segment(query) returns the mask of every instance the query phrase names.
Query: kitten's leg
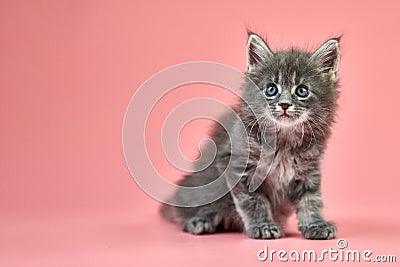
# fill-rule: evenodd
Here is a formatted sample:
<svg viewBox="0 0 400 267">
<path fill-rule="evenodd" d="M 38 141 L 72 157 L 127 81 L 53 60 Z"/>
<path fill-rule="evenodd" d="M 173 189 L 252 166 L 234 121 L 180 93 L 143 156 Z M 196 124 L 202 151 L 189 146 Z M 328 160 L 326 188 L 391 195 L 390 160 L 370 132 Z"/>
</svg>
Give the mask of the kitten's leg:
<svg viewBox="0 0 400 267">
<path fill-rule="evenodd" d="M 257 239 L 274 239 L 283 236 L 282 228 L 279 224 L 273 221 L 270 202 L 268 200 L 265 196 L 258 192 L 249 193 L 245 183 L 240 182 L 231 191 L 237 211 L 242 219 L 246 233 L 249 237 Z"/>
<path fill-rule="evenodd" d="M 298 227 L 304 237 L 308 239 L 319 239 L 317 240 L 326 239 L 331 239 L 335 238 L 336 234 L 336 228 L 332 222 L 325 221 L 322 214 L 322 209 L 323 205 L 319 183 L 320 177 L 314 177 L 310 179 L 315 179 L 319 182 L 316 183 L 316 188 L 312 188 L 304 189 L 304 192 L 300 196 L 296 204 L 297 209 Z"/>
</svg>

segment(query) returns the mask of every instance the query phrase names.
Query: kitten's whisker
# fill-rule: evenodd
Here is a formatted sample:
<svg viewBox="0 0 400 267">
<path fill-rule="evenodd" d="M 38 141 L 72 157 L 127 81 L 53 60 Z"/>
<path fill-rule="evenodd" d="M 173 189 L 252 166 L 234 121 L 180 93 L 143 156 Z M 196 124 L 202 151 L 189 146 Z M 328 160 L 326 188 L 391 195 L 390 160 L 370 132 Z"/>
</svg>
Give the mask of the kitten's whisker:
<svg viewBox="0 0 400 267">
<path fill-rule="evenodd" d="M 316 143 L 317 141 L 317 140 L 311 125 L 308 119 L 304 120 L 306 121 L 311 131 L 312 136 L 311 137 L 310 142 L 308 146 L 308 148 L 310 147 L 313 139 L 314 139 Z"/>
<path fill-rule="evenodd" d="M 314 118 L 310 117 L 309 120 L 314 126 L 316 129 L 323 133 L 323 130 L 319 124 L 319 121 Z"/>
<path fill-rule="evenodd" d="M 313 123 L 318 130 L 325 136 L 326 136 L 325 132 L 322 126 L 320 125 L 323 124 L 324 124 L 328 126 L 329 128 L 329 124 L 321 117 L 315 116 L 317 117 L 310 117 L 311 122 L 313 122 Z"/>
<path fill-rule="evenodd" d="M 303 142 L 304 138 L 304 122 L 301 122 L 301 126 L 302 132 L 300 146 Z"/>
</svg>

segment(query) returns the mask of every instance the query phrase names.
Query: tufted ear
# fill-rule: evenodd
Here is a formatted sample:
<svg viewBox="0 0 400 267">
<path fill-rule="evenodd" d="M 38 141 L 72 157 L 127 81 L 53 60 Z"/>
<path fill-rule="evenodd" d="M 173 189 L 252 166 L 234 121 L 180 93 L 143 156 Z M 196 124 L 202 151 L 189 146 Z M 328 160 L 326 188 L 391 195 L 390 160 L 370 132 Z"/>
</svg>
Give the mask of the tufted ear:
<svg viewBox="0 0 400 267">
<path fill-rule="evenodd" d="M 320 71 L 327 75 L 330 80 L 337 81 L 337 75 L 338 67 L 340 59 L 340 50 L 339 46 L 340 38 L 333 38 L 328 40 L 324 43 L 311 55 L 311 59 L 315 61 L 319 65 Z"/>
<path fill-rule="evenodd" d="M 247 72 L 251 72 L 258 67 L 263 63 L 270 57 L 274 54 L 273 53 L 270 49 L 266 43 L 261 37 L 256 34 L 249 32 L 248 36 L 247 49 Z"/>
</svg>

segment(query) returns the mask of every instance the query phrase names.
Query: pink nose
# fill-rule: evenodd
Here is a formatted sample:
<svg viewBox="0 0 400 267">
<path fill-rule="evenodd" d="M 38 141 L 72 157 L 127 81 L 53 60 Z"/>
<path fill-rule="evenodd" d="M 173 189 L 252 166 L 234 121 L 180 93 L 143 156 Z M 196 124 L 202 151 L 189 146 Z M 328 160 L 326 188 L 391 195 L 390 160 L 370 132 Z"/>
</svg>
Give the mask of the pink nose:
<svg viewBox="0 0 400 267">
<path fill-rule="evenodd" d="M 287 110 L 290 105 L 291 107 L 291 104 L 287 103 L 279 103 L 279 104 L 283 110 Z"/>
</svg>

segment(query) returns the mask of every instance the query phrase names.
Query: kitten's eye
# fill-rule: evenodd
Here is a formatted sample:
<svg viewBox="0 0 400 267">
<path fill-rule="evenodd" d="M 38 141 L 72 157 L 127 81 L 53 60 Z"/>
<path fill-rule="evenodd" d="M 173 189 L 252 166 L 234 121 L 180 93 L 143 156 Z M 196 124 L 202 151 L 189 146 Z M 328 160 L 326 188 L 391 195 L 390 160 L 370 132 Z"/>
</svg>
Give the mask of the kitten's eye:
<svg viewBox="0 0 400 267">
<path fill-rule="evenodd" d="M 278 88 L 274 84 L 270 84 L 265 87 L 264 92 L 267 97 L 271 97 L 275 96 L 278 92 Z"/>
<path fill-rule="evenodd" d="M 298 97 L 304 98 L 308 96 L 309 94 L 309 89 L 308 91 L 307 87 L 303 86 L 300 86 L 296 88 L 295 93 Z"/>
</svg>

